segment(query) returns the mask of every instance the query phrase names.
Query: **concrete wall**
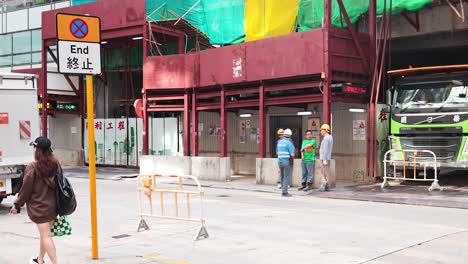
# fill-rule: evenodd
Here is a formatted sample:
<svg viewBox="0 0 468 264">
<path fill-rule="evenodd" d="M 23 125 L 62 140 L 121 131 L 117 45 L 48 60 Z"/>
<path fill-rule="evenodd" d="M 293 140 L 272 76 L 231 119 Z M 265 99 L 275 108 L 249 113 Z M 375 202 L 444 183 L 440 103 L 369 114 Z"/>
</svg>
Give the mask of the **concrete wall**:
<svg viewBox="0 0 468 264">
<path fill-rule="evenodd" d="M 140 156 L 140 174 L 151 174 L 174 175 L 190 175 L 192 168 L 191 157 L 169 156 Z"/>
<path fill-rule="evenodd" d="M 61 149 L 60 149 L 55 148 L 53 153 L 55 157 L 59 160 L 60 164 L 64 167 L 75 167 L 84 166 L 84 151 L 82 150 Z"/>
<path fill-rule="evenodd" d="M 57 115 L 49 117 L 49 137 L 52 142 L 52 147 L 54 150 L 54 154 L 59 160 L 63 166 L 84 166 L 84 152 L 82 148 L 82 139 L 81 120 L 80 116 L 70 115 Z"/>
<path fill-rule="evenodd" d="M 140 174 L 181 175 L 192 175 L 201 180 L 224 181 L 230 181 L 231 177 L 230 158 L 208 157 L 193 157 L 171 156 L 142 156 L 140 159 Z"/>
<path fill-rule="evenodd" d="M 49 117 L 49 138 L 51 139 L 53 148 L 70 149 L 76 149 L 74 150 L 82 149 L 82 139 L 81 120 L 80 116 L 72 115 L 66 115 L 59 114 Z"/>
<path fill-rule="evenodd" d="M 191 157 L 191 161 L 192 165 L 191 167 L 192 175 L 202 180 L 223 181 L 230 181 L 231 177 L 230 158 L 208 157 Z"/>
<path fill-rule="evenodd" d="M 277 159 L 269 158 L 256 158 L 256 183 L 259 184 L 276 185 L 279 178 L 279 170 L 278 163 Z M 302 179 L 301 181 L 302 176 L 301 159 L 295 159 L 293 169 L 291 183 L 292 187 L 297 187 L 301 185 Z M 319 162 L 316 162 L 315 165 L 314 187 L 318 189 L 322 175 Z M 330 164 L 331 168 L 331 173 L 329 183 L 332 188 L 336 187 L 336 168 L 335 162 L 333 159 Z"/>
</svg>

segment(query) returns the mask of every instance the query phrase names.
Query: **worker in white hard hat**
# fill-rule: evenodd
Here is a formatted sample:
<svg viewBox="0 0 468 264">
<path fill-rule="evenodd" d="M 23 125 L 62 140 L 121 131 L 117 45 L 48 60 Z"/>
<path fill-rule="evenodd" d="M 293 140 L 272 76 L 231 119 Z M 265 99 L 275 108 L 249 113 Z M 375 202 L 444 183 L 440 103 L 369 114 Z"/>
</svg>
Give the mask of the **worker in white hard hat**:
<svg viewBox="0 0 468 264">
<path fill-rule="evenodd" d="M 330 126 L 327 124 L 322 124 L 321 129 L 322 141 L 320 147 L 320 156 L 322 175 L 321 185 L 320 186 L 319 191 L 329 191 L 329 186 L 328 181 L 330 174 L 330 164 L 333 147 L 333 138 L 330 133 Z"/>
<path fill-rule="evenodd" d="M 295 149 L 293 144 L 290 139 L 292 135 L 292 131 L 289 129 L 285 129 L 284 132 L 283 137 L 278 141 L 276 151 L 277 151 L 278 161 L 281 176 L 282 194 L 283 197 L 289 197 L 288 188 L 290 177 L 291 179 L 292 167 L 289 160 L 294 158 Z"/>
</svg>

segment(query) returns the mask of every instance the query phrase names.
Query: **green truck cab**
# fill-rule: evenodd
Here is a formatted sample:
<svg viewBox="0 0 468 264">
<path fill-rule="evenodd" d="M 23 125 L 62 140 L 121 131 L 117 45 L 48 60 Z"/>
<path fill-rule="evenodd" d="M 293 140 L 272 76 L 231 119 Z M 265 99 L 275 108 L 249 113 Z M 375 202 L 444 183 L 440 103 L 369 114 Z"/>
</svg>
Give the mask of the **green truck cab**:
<svg viewBox="0 0 468 264">
<path fill-rule="evenodd" d="M 387 102 L 391 112 L 390 135 L 390 149 L 429 150 L 435 153 L 441 168 L 450 168 L 458 170 L 468 170 L 468 65 L 451 65 L 449 66 L 442 66 L 418 68 L 413 68 L 391 71 L 389 73 L 392 83 L 392 88 L 387 91 Z M 414 157 L 410 151 L 403 160 L 414 161 Z M 403 158 L 401 153 L 393 153 L 394 157 L 399 159 Z M 417 156 L 418 162 L 422 159 L 431 160 L 430 156 L 424 157 Z"/>
</svg>

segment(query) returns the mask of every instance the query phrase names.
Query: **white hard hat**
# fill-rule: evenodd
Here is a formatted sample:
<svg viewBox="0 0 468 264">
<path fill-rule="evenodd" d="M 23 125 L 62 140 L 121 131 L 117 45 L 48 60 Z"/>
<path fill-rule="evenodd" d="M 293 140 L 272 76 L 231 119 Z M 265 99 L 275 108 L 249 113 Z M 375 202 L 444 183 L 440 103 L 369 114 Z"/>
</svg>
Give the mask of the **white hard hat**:
<svg viewBox="0 0 468 264">
<path fill-rule="evenodd" d="M 284 135 L 286 136 L 290 136 L 288 137 L 292 136 L 292 132 L 291 129 L 285 129 L 284 131 Z"/>
</svg>

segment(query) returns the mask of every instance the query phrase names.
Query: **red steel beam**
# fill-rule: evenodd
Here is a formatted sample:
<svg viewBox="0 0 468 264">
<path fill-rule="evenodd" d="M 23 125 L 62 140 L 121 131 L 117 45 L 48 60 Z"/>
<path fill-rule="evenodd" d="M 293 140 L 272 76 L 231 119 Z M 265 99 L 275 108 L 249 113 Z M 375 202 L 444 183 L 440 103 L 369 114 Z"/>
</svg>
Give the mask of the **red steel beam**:
<svg viewBox="0 0 468 264">
<path fill-rule="evenodd" d="M 221 143 L 221 151 L 220 156 L 222 157 L 226 157 L 227 155 L 227 139 L 226 135 L 227 129 L 227 121 L 226 100 L 226 96 L 225 91 L 223 86 L 220 93 L 221 100 L 220 107 L 221 105 L 220 111 L 220 115 L 221 137 L 220 135 L 221 140 L 220 145 Z"/>
<path fill-rule="evenodd" d="M 365 57 L 356 32 L 350 20 L 347 12 L 342 0 L 337 0 L 341 13 L 342 13 L 347 25 L 349 31 L 350 31 L 355 47 L 357 50 L 363 62 L 365 70 L 366 69 L 368 69 L 368 62 Z M 331 9 L 331 4 L 330 7 Z"/>
<path fill-rule="evenodd" d="M 143 139 L 142 146 L 143 144 L 142 153 L 144 155 L 148 155 L 149 151 L 149 142 L 148 121 L 147 102 L 148 104 L 147 98 L 147 94 L 145 93 L 146 89 L 145 88 L 147 87 L 143 87 L 143 95 L 142 93 L 143 101 L 143 132 L 142 130 Z M 143 63 L 144 65 L 148 55 L 148 42 L 146 41 L 148 38 L 148 30 L 149 30 L 146 24 L 146 22 L 141 29 L 140 29 L 143 36 L 143 49 L 142 47 L 143 55 Z"/>
<path fill-rule="evenodd" d="M 330 38 L 331 25 L 332 11 L 332 0 L 325 0 L 324 5 L 324 28 L 323 32 L 324 46 L 324 70 L 325 68 L 324 76 L 323 95 L 322 102 L 323 100 L 322 123 L 325 124 L 330 124 L 331 118 L 331 95 L 330 97 L 332 78 L 331 74 L 330 53 L 331 50 L 330 45 L 331 45 Z"/>
<path fill-rule="evenodd" d="M 225 107 L 229 109 L 238 108 L 257 107 L 259 104 L 259 100 L 257 99 L 250 99 L 246 100 L 243 100 L 231 102 L 227 102 Z"/>
<path fill-rule="evenodd" d="M 199 111 L 216 110 L 220 109 L 221 108 L 220 103 L 210 103 L 208 104 L 199 104 L 196 106 L 196 110 Z"/>
<path fill-rule="evenodd" d="M 264 91 L 265 90 L 266 92 L 281 91 L 292 90 L 308 88 L 315 87 L 319 87 L 321 82 L 319 81 L 308 81 L 310 82 L 293 83 L 285 84 L 269 85 L 265 85 Z"/>
<path fill-rule="evenodd" d="M 410 25 L 414 27 L 417 32 L 421 31 L 420 30 L 419 13 L 417 10 L 415 13 L 415 21 L 412 20 L 409 15 L 406 11 L 403 11 L 401 14 L 407 21 Z"/>
<path fill-rule="evenodd" d="M 63 109 L 48 109 L 48 114 L 64 114 L 77 115 L 81 115 L 81 111 L 61 110 Z"/>
<path fill-rule="evenodd" d="M 219 97 L 220 95 L 220 93 L 218 92 L 203 92 L 205 93 L 201 93 L 197 94 L 197 99 L 205 99 Z"/>
<path fill-rule="evenodd" d="M 368 27 L 369 35 L 369 59 L 370 63 L 369 72 L 369 76 L 373 77 L 372 76 L 372 72 L 374 64 L 375 66 L 376 48 L 376 0 L 369 0 L 369 19 L 368 17 L 369 25 L 369 29 Z"/>
<path fill-rule="evenodd" d="M 285 96 L 274 98 L 267 98 L 264 100 L 266 106 L 281 105 L 298 104 L 303 103 L 315 103 L 322 102 L 322 98 L 323 98 L 321 94 L 316 94 L 318 95 L 305 95 L 289 96 Z"/>
<path fill-rule="evenodd" d="M 76 95 L 79 95 L 79 91 L 78 90 L 73 83 L 67 74 L 63 74 L 63 75 L 67 82 L 73 90 L 74 91 Z M 47 50 L 48 52 L 51 56 L 54 61 L 57 65 L 58 67 L 59 63 L 57 57 L 55 55 L 50 48 L 51 47 L 47 47 Z"/>
<path fill-rule="evenodd" d="M 147 98 L 148 102 L 159 101 L 177 100 L 184 100 L 184 95 L 180 95 L 182 96 L 165 96 L 149 97 Z"/>
<path fill-rule="evenodd" d="M 157 32 L 162 34 L 176 37 L 183 36 L 185 36 L 185 33 L 182 31 L 166 27 L 161 26 L 153 23 L 151 23 L 151 29 L 153 32 Z"/>
<path fill-rule="evenodd" d="M 191 112 L 192 116 L 192 151 L 191 155 L 194 156 L 198 156 L 198 147 L 199 139 L 198 132 L 199 134 L 198 127 L 198 119 L 197 100 L 197 95 L 195 91 L 192 94 L 192 108 Z"/>
<path fill-rule="evenodd" d="M 248 94 L 259 93 L 258 88 L 246 88 L 244 89 L 238 89 L 225 91 L 225 95 L 228 96 L 244 94 Z"/>
<path fill-rule="evenodd" d="M 176 107 L 162 108 L 148 107 L 147 111 L 150 112 L 182 112 L 184 111 L 184 107 Z"/>
<path fill-rule="evenodd" d="M 189 104 L 190 104 L 188 91 L 184 96 L 183 117 L 183 144 L 184 156 L 189 156 L 190 154 L 190 119 Z"/>
<path fill-rule="evenodd" d="M 265 158 L 266 156 L 266 115 L 267 109 L 265 103 L 265 88 L 263 84 L 264 83 L 262 83 L 259 88 L 259 157 L 261 158 Z"/>
</svg>

